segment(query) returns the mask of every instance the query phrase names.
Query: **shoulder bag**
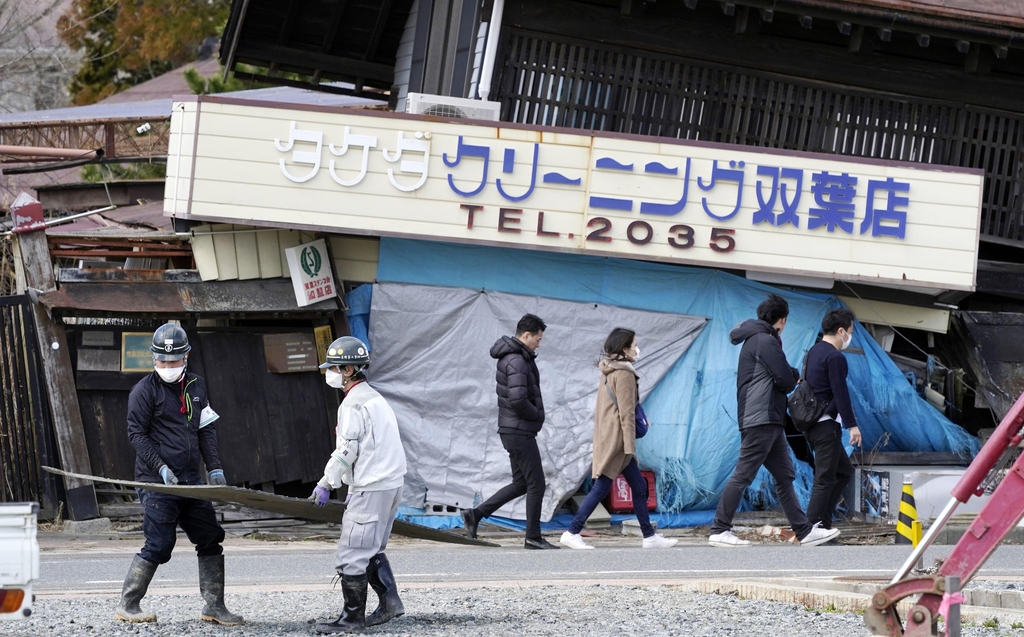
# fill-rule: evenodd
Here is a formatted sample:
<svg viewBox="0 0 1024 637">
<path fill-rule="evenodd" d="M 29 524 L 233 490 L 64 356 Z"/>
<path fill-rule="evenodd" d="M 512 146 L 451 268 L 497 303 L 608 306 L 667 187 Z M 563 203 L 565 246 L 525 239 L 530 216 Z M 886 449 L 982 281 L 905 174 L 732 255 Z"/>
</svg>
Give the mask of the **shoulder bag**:
<svg viewBox="0 0 1024 637">
<path fill-rule="evenodd" d="M 788 397 L 788 410 L 797 430 L 802 433 L 808 431 L 810 427 L 817 423 L 827 408 L 827 404 L 817 398 L 806 379 L 807 361 L 806 356 L 805 358 L 801 380 L 792 394 Z"/>
<path fill-rule="evenodd" d="M 635 437 L 638 439 L 643 438 L 649 430 L 650 425 L 645 413 L 640 403 L 639 396 L 635 407 Z M 614 404 L 618 410 L 618 403 L 616 397 L 610 388 L 607 379 L 607 374 L 604 377 L 604 387 Z"/>
</svg>

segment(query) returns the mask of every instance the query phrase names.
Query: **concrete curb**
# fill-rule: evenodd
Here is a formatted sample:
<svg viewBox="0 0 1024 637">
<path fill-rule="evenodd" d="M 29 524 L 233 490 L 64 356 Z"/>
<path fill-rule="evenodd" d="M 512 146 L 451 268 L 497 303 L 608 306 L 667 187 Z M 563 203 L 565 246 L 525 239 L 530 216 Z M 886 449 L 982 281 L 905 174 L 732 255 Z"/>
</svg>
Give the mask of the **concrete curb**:
<svg viewBox="0 0 1024 637">
<path fill-rule="evenodd" d="M 66 535 L 98 535 L 111 534 L 115 533 L 110 519 L 105 517 L 81 521 L 67 520 L 63 522 L 62 533 Z"/>
<path fill-rule="evenodd" d="M 815 609 L 862 613 L 870 606 L 872 594 L 881 587 L 881 583 L 847 582 L 830 579 L 809 579 L 739 580 L 711 580 L 692 582 L 681 586 L 697 592 L 739 596 L 746 599 L 784 602 Z M 980 624 L 995 619 L 1001 626 L 1008 627 L 1016 623 L 1024 624 L 1024 604 L 1020 591 L 992 591 L 976 589 L 966 591 L 971 602 L 961 605 L 961 622 Z M 912 607 L 911 600 L 904 600 L 896 607 L 903 617 Z M 1008 603 L 1021 606 L 1003 606 L 1004 592 Z M 982 605 L 977 602 L 992 603 L 997 601 L 999 605 Z"/>
</svg>

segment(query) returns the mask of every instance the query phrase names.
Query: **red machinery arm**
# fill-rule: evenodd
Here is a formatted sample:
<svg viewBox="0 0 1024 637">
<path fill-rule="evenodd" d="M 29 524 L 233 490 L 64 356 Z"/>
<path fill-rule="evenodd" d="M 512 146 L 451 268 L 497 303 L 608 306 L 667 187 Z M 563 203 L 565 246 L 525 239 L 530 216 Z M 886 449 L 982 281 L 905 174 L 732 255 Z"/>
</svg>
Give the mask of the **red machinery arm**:
<svg viewBox="0 0 1024 637">
<path fill-rule="evenodd" d="M 937 637 L 937 612 L 943 597 L 946 576 L 958 576 L 965 585 L 977 572 L 1006 536 L 1024 516 L 1024 455 L 1018 458 L 1007 471 L 1003 479 L 943 564 L 936 575 L 911 578 L 906 577 L 938 532 L 951 516 L 957 505 L 968 501 L 972 495 L 982 495 L 987 479 L 1021 442 L 1020 432 L 1024 423 L 1024 394 L 1021 395 L 952 491 L 953 498 L 890 585 L 876 593 L 872 600 L 872 607 L 865 612 L 865 622 L 875 635 L 890 637 Z M 896 612 L 898 601 L 915 594 L 921 595 L 910 612 L 904 629 Z"/>
</svg>

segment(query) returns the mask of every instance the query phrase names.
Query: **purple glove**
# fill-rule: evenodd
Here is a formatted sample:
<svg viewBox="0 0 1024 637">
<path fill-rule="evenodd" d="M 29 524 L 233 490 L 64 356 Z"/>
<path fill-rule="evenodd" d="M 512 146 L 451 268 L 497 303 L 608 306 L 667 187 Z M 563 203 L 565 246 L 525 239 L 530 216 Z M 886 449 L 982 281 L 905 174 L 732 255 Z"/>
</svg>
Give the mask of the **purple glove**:
<svg viewBox="0 0 1024 637">
<path fill-rule="evenodd" d="M 320 507 L 325 507 L 330 496 L 330 490 L 326 489 L 318 484 L 311 495 L 308 499 L 314 502 L 315 506 Z"/>
</svg>

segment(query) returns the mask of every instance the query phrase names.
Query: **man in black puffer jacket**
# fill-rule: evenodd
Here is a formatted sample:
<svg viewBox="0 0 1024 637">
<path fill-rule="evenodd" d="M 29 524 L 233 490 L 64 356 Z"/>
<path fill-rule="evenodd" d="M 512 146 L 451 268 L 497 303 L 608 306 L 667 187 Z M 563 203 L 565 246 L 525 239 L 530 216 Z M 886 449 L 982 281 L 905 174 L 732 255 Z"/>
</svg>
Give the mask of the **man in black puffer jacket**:
<svg viewBox="0 0 1024 637">
<path fill-rule="evenodd" d="M 711 546 L 729 548 L 746 546 L 751 543 L 732 534 L 732 521 L 746 488 L 751 485 L 762 464 L 775 480 L 778 499 L 801 545 L 814 546 L 827 542 L 838 535 L 838 530 L 826 530 L 810 524 L 799 503 L 793 485 L 795 474 L 785 433 L 787 394 L 794 389 L 800 373 L 788 363 L 782 347 L 781 334 L 786 324 L 789 312 L 788 301 L 771 293 L 757 308 L 757 320 L 748 320 L 731 330 L 730 339 L 733 345 L 742 344 L 737 373 L 737 418 L 740 430 L 741 444 L 737 465 L 722 494 L 710 532 L 709 542 Z"/>
<path fill-rule="evenodd" d="M 540 517 L 545 485 L 544 473 L 536 437 L 543 425 L 545 416 L 538 369 L 535 359 L 546 325 L 539 317 L 527 313 L 519 320 L 515 337 L 502 336 L 491 348 L 490 355 L 497 360 L 496 379 L 499 412 L 498 419 L 498 430 L 503 446 L 509 454 L 513 478 L 513 482 L 501 489 L 475 509 L 468 509 L 461 512 L 469 537 L 475 537 L 479 522 L 513 499 L 526 495 L 527 519 L 525 549 L 555 549 L 560 548 L 543 539 L 540 530 Z"/>
</svg>

